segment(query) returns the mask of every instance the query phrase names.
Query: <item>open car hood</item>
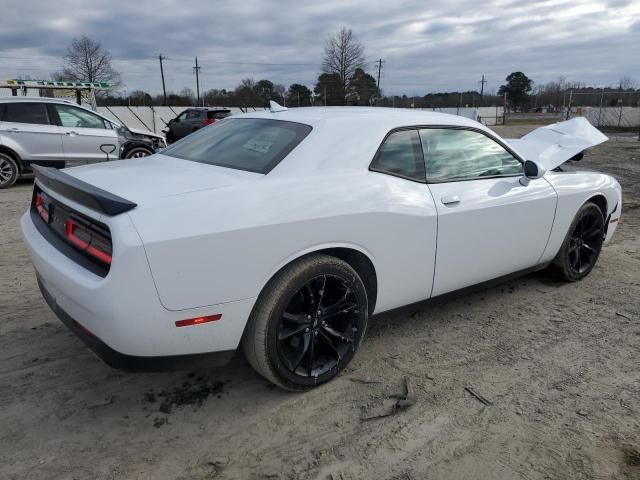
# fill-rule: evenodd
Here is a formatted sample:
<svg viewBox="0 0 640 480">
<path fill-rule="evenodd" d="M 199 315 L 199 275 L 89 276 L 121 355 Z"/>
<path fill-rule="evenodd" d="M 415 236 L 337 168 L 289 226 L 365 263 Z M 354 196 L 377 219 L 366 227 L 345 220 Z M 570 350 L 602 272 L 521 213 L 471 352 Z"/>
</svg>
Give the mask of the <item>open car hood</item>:
<svg viewBox="0 0 640 480">
<path fill-rule="evenodd" d="M 588 120 L 582 117 L 577 117 L 570 120 L 556 123 L 538 128 L 519 139 L 504 139 L 507 143 L 515 149 L 524 159 L 535 161 L 548 171 L 557 167 L 585 150 L 608 140 L 606 136 L 590 124 Z"/>
</svg>

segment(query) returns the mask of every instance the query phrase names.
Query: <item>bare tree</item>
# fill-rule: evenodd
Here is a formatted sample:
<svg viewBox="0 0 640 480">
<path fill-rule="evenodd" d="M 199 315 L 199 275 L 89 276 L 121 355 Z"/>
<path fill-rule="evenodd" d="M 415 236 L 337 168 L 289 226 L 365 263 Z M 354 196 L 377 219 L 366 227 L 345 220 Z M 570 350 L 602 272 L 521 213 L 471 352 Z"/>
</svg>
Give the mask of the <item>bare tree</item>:
<svg viewBox="0 0 640 480">
<path fill-rule="evenodd" d="M 354 36 L 351 29 L 344 27 L 327 39 L 324 50 L 324 56 L 322 65 L 323 73 L 332 74 L 336 74 L 340 77 L 343 93 L 345 97 L 352 77 L 356 69 L 364 67 L 365 60 L 364 55 L 364 48 L 360 42 Z"/>
<path fill-rule="evenodd" d="M 111 84 L 115 87 L 120 86 L 120 74 L 112 68 L 111 62 L 112 60 L 111 54 L 106 50 L 102 49 L 101 44 L 84 35 L 79 38 L 74 38 L 64 58 L 64 62 L 62 76 L 65 80 L 99 82 L 106 82 Z"/>
<path fill-rule="evenodd" d="M 619 82 L 619 89 L 622 90 L 634 90 L 638 88 L 638 82 L 631 78 L 627 76 L 622 76 Z"/>
</svg>

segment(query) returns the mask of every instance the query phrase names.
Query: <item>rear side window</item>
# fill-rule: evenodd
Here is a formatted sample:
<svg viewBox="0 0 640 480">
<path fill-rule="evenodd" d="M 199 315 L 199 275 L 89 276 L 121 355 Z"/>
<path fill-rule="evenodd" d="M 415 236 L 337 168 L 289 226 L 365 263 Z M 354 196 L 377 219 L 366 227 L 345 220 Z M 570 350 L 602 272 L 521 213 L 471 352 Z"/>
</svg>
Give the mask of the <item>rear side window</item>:
<svg viewBox="0 0 640 480">
<path fill-rule="evenodd" d="M 188 113 L 186 118 L 189 119 L 198 119 L 204 116 L 204 112 L 196 110 L 190 110 Z"/>
<path fill-rule="evenodd" d="M 49 121 L 47 112 L 46 105 L 42 103 L 26 103 L 7 103 L 2 118 L 3 121 L 8 122 L 49 125 Z"/>
<path fill-rule="evenodd" d="M 421 149 L 419 136 L 417 130 L 412 129 L 410 130 L 402 130 L 391 133 L 386 139 L 378 151 L 370 167 L 371 170 L 417 181 L 425 182 L 425 167 Z"/>
<path fill-rule="evenodd" d="M 308 125 L 292 122 L 267 119 L 236 119 L 232 118 L 200 130 L 162 151 L 162 154 L 174 157 L 229 168 L 267 174 L 301 142 L 310 132 L 312 128 Z"/>
</svg>

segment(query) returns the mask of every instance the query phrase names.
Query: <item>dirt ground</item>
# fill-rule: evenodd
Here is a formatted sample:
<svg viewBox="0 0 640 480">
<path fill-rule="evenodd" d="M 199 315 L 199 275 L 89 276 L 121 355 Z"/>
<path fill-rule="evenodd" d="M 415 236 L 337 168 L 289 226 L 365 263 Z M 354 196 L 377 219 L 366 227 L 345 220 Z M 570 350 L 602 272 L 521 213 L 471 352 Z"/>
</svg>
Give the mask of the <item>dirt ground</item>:
<svg viewBox="0 0 640 480">
<path fill-rule="evenodd" d="M 437 305 L 416 305 L 372 318 L 366 341 L 349 368 L 339 378 L 311 392 L 297 395 L 276 389 L 252 371 L 240 354 L 227 369 L 157 374 L 123 374 L 100 362 L 53 316 L 39 294 L 30 262 L 19 237 L 18 218 L 27 209 L 32 185 L 28 180 L 0 195 L 0 479 L 197 479 L 224 478 L 349 480 L 354 479 L 640 479 L 640 141 L 613 140 L 590 151 L 578 166 L 612 173 L 624 187 L 623 217 L 614 240 L 603 252 L 595 269 L 585 280 L 574 284 L 559 283 L 544 274 L 536 274 Z M 386 418 L 362 420 L 386 411 L 404 391 L 405 376 L 415 392 L 417 403 Z M 531 127 L 521 126 L 496 128 L 507 137 L 520 136 Z M 469 387 L 492 403 L 487 406 L 464 389 Z"/>
</svg>

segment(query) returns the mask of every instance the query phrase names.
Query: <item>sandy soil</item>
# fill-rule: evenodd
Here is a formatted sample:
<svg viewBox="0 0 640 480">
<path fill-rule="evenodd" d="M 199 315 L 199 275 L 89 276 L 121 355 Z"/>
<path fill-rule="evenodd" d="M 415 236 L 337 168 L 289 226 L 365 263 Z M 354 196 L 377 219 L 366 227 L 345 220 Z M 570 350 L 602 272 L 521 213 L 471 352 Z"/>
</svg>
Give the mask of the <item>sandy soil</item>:
<svg viewBox="0 0 640 480">
<path fill-rule="evenodd" d="M 274 388 L 252 371 L 240 355 L 223 370 L 151 374 L 125 374 L 111 369 L 97 359 L 53 316 L 39 295 L 31 266 L 19 236 L 18 218 L 27 207 L 32 186 L 28 181 L 0 194 L 0 479 L 96 479 L 314 478 L 340 480 L 367 478 L 404 480 L 425 478 L 584 479 L 640 479 L 640 142 L 610 141 L 588 153 L 580 165 L 614 174 L 624 187 L 623 220 L 612 244 L 605 249 L 593 273 L 579 284 L 561 284 L 543 274 L 532 275 L 439 305 L 417 305 L 373 318 L 367 339 L 351 366 L 333 382 L 306 394 L 289 394 Z M 416 394 L 416 404 L 391 416 L 365 421 L 361 419 L 384 412 L 396 401 L 388 396 L 403 393 L 405 376 Z M 527 126 L 499 128 L 506 137 L 522 135 Z M 468 386 L 492 403 L 486 406 L 464 389 Z"/>
</svg>

